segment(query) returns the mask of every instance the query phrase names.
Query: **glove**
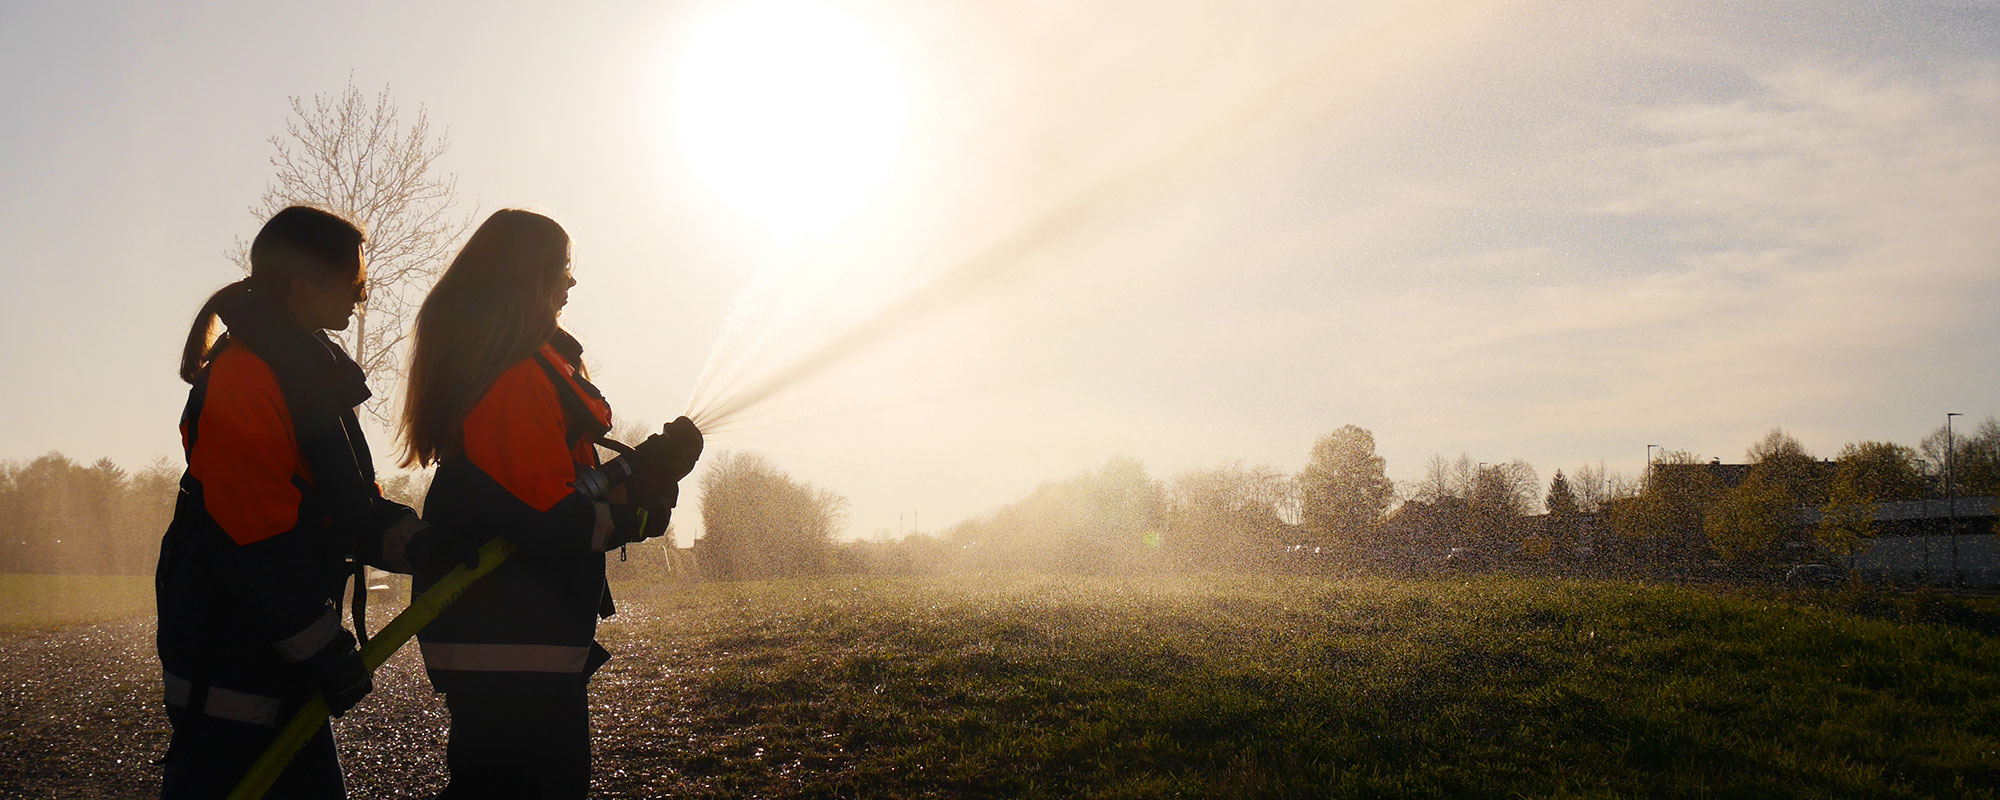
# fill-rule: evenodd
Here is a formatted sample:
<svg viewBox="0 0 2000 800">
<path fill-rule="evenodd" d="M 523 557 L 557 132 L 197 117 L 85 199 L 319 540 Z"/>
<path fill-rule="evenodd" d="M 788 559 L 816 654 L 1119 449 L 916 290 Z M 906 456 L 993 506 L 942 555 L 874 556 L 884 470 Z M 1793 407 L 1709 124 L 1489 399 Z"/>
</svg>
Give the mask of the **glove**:
<svg viewBox="0 0 2000 800">
<path fill-rule="evenodd" d="M 630 504 L 614 508 L 614 522 L 616 532 L 628 543 L 664 535 L 671 519 L 671 511 L 677 505 L 678 489 L 677 483 L 661 480 L 664 476 L 652 469 L 643 469 L 628 479 L 625 488 Z M 637 513 L 640 508 L 647 512 L 643 529 L 637 523 Z M 621 518 L 619 508 L 625 509 L 622 513 L 629 521 Z"/>
<path fill-rule="evenodd" d="M 668 482 L 676 482 L 691 472 L 703 449 L 704 440 L 700 431 L 688 417 L 682 416 L 666 426 L 661 433 L 650 436 L 635 448 L 643 464 L 635 473 L 651 471 L 664 476 Z"/>
<path fill-rule="evenodd" d="M 433 576 L 441 575 L 460 565 L 470 568 L 478 565 L 479 551 L 488 538 L 473 531 L 428 524 L 424 529 L 414 534 L 405 549 L 406 558 L 414 571 L 419 574 Z"/>
<path fill-rule="evenodd" d="M 324 698 L 332 716 L 338 717 L 351 708 L 373 689 L 372 678 L 362 661 L 352 634 L 343 629 L 336 637 L 317 653 L 303 663 L 309 682 Z"/>
<path fill-rule="evenodd" d="M 618 504 L 612 507 L 614 545 L 624 545 L 663 535 L 671 518 L 671 509 L 663 510 L 652 507 Z M 647 512 L 642 526 L 638 513 L 642 508 Z"/>
</svg>

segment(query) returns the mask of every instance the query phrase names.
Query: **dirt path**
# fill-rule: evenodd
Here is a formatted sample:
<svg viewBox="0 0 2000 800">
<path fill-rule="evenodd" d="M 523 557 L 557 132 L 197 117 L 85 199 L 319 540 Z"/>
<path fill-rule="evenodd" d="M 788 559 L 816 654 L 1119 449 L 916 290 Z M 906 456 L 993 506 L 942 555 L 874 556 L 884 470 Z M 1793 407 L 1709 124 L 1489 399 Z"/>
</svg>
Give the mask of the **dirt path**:
<svg viewBox="0 0 2000 800">
<path fill-rule="evenodd" d="M 140 618 L 40 633 L 0 635 L 0 754 L 0 798 L 157 798 L 161 759 L 168 746 L 168 725 L 161 707 L 159 669 L 153 646 L 154 619 Z M 356 712 L 334 723 L 352 797 L 424 797 L 442 787 L 445 775 L 434 754 L 441 753 L 446 719 L 441 700 L 430 691 L 413 648 L 406 648 L 376 674 L 377 689 Z"/>
<path fill-rule="evenodd" d="M 0 798 L 157 798 L 160 766 L 169 739 L 154 648 L 155 621 L 148 617 L 34 633 L 0 634 Z M 439 791 L 446 781 L 442 758 L 447 719 L 441 697 L 432 693 L 413 644 L 407 646 L 376 673 L 376 692 L 334 725 L 351 798 L 421 798 Z M 620 655 L 593 679 L 592 692 L 597 759 L 593 796 L 648 796 L 676 779 L 612 759 L 644 750 L 662 734 L 658 704 L 673 697 L 672 687 L 663 686 L 655 654 L 645 643 L 621 641 L 612 648 Z M 643 608 L 628 607 L 603 627 L 606 640 L 621 639 L 620 630 L 649 616 Z M 371 612 L 372 626 L 384 624 L 398 608 Z"/>
</svg>

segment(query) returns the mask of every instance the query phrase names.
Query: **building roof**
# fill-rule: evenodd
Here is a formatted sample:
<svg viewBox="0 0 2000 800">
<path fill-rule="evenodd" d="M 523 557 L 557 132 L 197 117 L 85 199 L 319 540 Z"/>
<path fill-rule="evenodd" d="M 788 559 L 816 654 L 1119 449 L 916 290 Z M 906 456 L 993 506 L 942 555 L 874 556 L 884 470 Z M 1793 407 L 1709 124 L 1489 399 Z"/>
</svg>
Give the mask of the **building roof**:
<svg viewBox="0 0 2000 800">
<path fill-rule="evenodd" d="M 1649 466 L 1652 470 L 1667 474 L 1691 472 L 1702 472 L 1712 477 L 1723 489 L 1735 489 L 1746 481 L 1756 465 L 1723 463 L 1718 460 L 1707 463 L 1686 464 L 1666 463 L 1656 463 Z M 1830 460 L 1812 460 L 1808 469 L 1813 477 L 1820 480 L 1831 480 L 1838 469 L 1838 463 Z"/>
<path fill-rule="evenodd" d="M 1875 522 L 1923 520 L 1946 520 L 1955 515 L 1961 519 L 1967 519 L 2000 515 L 2000 497 L 1988 496 L 1957 497 L 1954 502 L 1943 498 L 1906 501 L 1895 501 L 1876 504 Z M 1816 524 L 1824 517 L 1820 508 L 1800 509 L 1800 520 L 1807 524 Z"/>
</svg>

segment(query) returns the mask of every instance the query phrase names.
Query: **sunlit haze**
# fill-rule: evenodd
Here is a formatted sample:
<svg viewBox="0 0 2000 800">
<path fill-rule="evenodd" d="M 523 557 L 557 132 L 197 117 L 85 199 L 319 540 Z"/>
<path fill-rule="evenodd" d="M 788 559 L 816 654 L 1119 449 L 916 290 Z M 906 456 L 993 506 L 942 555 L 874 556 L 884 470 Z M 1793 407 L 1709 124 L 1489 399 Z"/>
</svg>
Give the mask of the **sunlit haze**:
<svg viewBox="0 0 2000 800">
<path fill-rule="evenodd" d="M 881 183 L 899 147 L 906 112 L 899 71 L 866 28 L 834 7 L 814 0 L 757 0 L 723 7 L 695 24 L 680 42 L 681 53 L 673 67 L 673 120 L 689 167 L 731 207 L 771 227 L 776 235 L 823 232 L 841 221 Z"/>
<path fill-rule="evenodd" d="M 1954 411 L 1977 423 L 2000 402 L 2000 9 L 1991 3 L 879 2 L 752 0 L 744 2 L 269 6 L 262 4 L 10 4 L 0 11 L 0 239 L 9 255 L 0 458 L 179 459 L 176 423 L 187 390 L 170 367 L 200 300 L 238 274 L 227 252 L 250 235 L 291 97 L 388 86 L 407 119 L 421 106 L 451 145 L 436 167 L 458 175 L 459 214 L 519 206 L 551 215 L 574 236 L 576 285 L 564 317 L 618 416 L 656 424 L 696 409 L 716 416 L 710 451 L 748 450 L 851 501 L 847 537 L 939 530 L 1120 455 L 1138 459 L 1154 479 L 1233 461 L 1296 472 L 1316 437 L 1351 422 L 1372 431 L 1392 479 L 1414 480 L 1434 454 L 1532 463 L 1543 478 L 1587 464 L 1635 474 L 1651 443 L 1735 462 L 1759 434 L 1781 425 L 1821 458 L 1858 439 L 1916 443 Z M 381 430 L 374 448 L 387 471 L 392 435 Z M 700 529 L 690 513 L 676 522 L 683 544 Z"/>
</svg>

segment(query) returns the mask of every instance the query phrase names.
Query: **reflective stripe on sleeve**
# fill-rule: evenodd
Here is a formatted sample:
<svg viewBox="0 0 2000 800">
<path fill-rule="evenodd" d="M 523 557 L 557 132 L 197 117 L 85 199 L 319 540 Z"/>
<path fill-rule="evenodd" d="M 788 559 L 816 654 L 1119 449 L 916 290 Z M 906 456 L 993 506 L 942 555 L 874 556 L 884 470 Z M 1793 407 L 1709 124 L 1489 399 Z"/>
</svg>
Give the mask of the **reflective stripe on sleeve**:
<svg viewBox="0 0 2000 800">
<path fill-rule="evenodd" d="M 520 644 L 484 644 L 433 642 L 420 642 L 421 649 L 427 668 L 434 670 L 474 672 L 517 672 L 582 673 L 585 669 L 590 651 L 588 646 L 575 646 Z"/>
<path fill-rule="evenodd" d="M 273 646 L 288 663 L 298 663 L 311 657 L 332 641 L 341 630 L 338 614 L 331 603 L 327 603 L 324 614 L 317 620 L 288 638 L 273 642 Z"/>
<path fill-rule="evenodd" d="M 277 698 L 242 692 L 221 687 L 210 686 L 202 712 L 210 716 L 258 725 L 276 726 L 282 702 Z M 170 673 L 163 673 L 165 688 L 165 701 L 170 705 L 186 708 L 193 688 L 190 681 Z"/>
<path fill-rule="evenodd" d="M 611 542 L 614 528 L 611 511 L 611 505 L 607 502 L 594 502 L 595 522 L 592 531 L 591 546 L 592 552 L 604 552 L 610 550 L 613 546 Z"/>
<path fill-rule="evenodd" d="M 385 566 L 392 572 L 412 573 L 413 569 L 408 560 L 407 547 L 415 536 L 431 526 L 414 516 L 406 516 L 384 530 L 382 535 L 381 552 Z"/>
</svg>

